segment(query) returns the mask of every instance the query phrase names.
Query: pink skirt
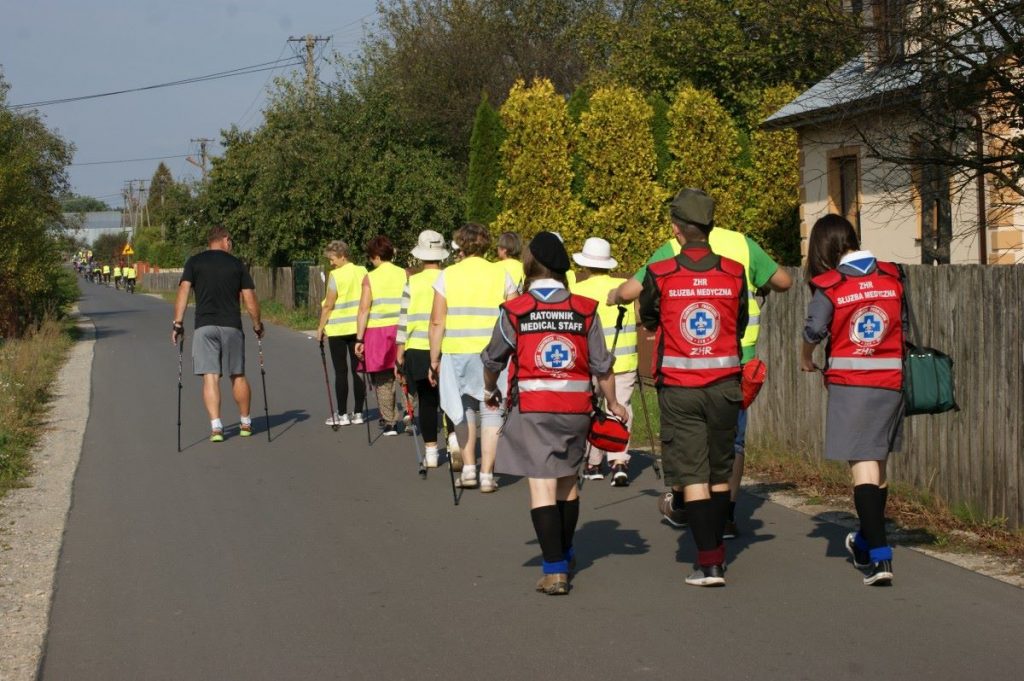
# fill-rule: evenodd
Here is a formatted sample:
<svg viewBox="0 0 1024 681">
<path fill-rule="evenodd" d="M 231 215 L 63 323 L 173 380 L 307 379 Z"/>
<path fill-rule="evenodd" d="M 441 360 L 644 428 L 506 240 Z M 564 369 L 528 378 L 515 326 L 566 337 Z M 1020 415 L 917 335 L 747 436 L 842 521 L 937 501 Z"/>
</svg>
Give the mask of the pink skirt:
<svg viewBox="0 0 1024 681">
<path fill-rule="evenodd" d="M 366 328 L 364 332 L 364 349 L 363 370 L 371 373 L 392 370 L 395 365 L 397 353 L 396 342 L 397 324 L 385 327 Z"/>
</svg>

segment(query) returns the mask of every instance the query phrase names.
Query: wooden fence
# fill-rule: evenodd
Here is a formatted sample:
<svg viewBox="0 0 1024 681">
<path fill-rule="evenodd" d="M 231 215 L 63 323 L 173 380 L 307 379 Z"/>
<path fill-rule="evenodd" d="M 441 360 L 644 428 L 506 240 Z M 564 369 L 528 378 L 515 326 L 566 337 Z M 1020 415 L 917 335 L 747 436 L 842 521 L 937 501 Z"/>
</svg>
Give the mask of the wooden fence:
<svg viewBox="0 0 1024 681">
<path fill-rule="evenodd" d="M 172 292 L 176 291 L 183 271 L 179 270 L 175 271 L 145 272 L 140 275 L 138 283 L 140 287 L 148 291 L 161 292 Z"/>
<path fill-rule="evenodd" d="M 1024 266 L 912 266 L 907 268 L 911 301 L 922 336 L 917 342 L 943 351 L 953 357 L 957 399 L 962 410 L 934 416 L 914 416 L 905 421 L 903 450 L 890 458 L 889 477 L 935 493 L 949 503 L 988 518 L 1006 518 L 1011 527 L 1024 527 L 1024 347 Z M 823 449 L 826 395 L 820 375 L 800 372 L 798 362 L 799 347 L 809 294 L 801 273 L 793 269 L 794 287 L 787 294 L 771 294 L 763 314 L 757 354 L 769 365 L 769 379 L 751 410 L 748 447 L 779 447 L 810 456 L 820 456 Z"/>
<path fill-rule="evenodd" d="M 292 267 L 282 267 L 276 268 L 256 266 L 249 269 L 254 282 L 258 299 L 262 301 L 272 300 L 281 304 L 286 310 L 294 310 L 295 304 L 294 277 Z"/>
</svg>

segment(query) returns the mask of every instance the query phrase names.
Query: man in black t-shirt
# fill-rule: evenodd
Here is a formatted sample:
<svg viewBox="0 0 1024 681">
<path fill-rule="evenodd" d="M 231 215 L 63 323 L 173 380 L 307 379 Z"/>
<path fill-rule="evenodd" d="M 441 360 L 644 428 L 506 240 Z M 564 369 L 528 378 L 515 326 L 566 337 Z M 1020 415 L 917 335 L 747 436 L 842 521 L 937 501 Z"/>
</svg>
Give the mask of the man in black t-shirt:
<svg viewBox="0 0 1024 681">
<path fill-rule="evenodd" d="M 247 437 L 253 433 L 250 412 L 251 391 L 245 376 L 244 336 L 242 330 L 239 296 L 253 321 L 253 329 L 258 338 L 262 339 L 264 331 L 253 281 L 244 264 L 231 254 L 232 240 L 226 228 L 217 225 L 210 230 L 207 250 L 189 258 L 185 264 L 176 299 L 172 329 L 172 343 L 176 345 L 180 336 L 184 335 L 183 318 L 190 291 L 194 290 L 196 303 L 192 354 L 194 374 L 203 376 L 203 399 L 211 421 L 211 442 L 223 442 L 223 427 L 220 417 L 220 394 L 219 379 L 226 371 L 231 379 L 233 396 L 240 410 L 240 436 Z"/>
</svg>

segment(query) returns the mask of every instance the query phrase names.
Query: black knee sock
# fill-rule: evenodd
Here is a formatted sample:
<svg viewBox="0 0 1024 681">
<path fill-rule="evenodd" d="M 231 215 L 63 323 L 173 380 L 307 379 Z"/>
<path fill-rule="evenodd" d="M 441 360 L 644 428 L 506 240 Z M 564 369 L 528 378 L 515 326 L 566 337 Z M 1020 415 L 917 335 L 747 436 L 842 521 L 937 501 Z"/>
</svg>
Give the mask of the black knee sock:
<svg viewBox="0 0 1024 681">
<path fill-rule="evenodd" d="M 863 484 L 854 486 L 854 501 L 860 522 L 860 533 L 870 549 L 887 546 L 884 516 L 884 500 L 885 496 L 882 491 L 877 485 L 869 484 Z"/>
<path fill-rule="evenodd" d="M 731 500 L 729 504 L 728 515 L 728 521 L 735 521 L 735 514 L 736 502 Z"/>
<path fill-rule="evenodd" d="M 562 521 L 557 505 L 550 505 L 531 509 L 531 516 L 542 553 L 545 564 L 556 564 L 564 561 L 562 546 Z M 566 570 L 559 570 L 560 573 Z"/>
<path fill-rule="evenodd" d="M 715 525 L 718 514 L 715 509 L 715 504 L 711 499 L 691 501 L 686 504 L 689 517 L 689 526 L 698 550 L 698 565 L 707 566 L 724 563 L 724 549 L 718 538 Z"/>
<path fill-rule="evenodd" d="M 571 501 L 557 501 L 556 504 L 561 517 L 561 543 L 563 555 L 568 555 L 573 546 L 573 541 L 576 528 L 578 523 L 580 503 L 578 498 Z"/>
<path fill-rule="evenodd" d="M 721 544 L 723 540 L 724 528 L 727 519 L 730 519 L 730 494 L 727 490 L 722 492 L 711 492 L 712 507 L 714 511 L 714 518 L 716 533 L 716 545 Z"/>
<path fill-rule="evenodd" d="M 880 486 L 881 498 L 881 504 L 882 508 L 883 520 L 885 516 L 885 512 L 887 504 L 889 488 L 886 484 L 885 486 Z"/>
</svg>

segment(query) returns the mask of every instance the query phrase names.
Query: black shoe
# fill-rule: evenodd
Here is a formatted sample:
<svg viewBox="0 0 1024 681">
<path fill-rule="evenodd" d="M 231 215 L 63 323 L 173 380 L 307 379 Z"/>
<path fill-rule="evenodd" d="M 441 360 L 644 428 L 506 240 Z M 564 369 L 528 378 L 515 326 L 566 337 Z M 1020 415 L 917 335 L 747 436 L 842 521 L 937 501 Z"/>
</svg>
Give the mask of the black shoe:
<svg viewBox="0 0 1024 681">
<path fill-rule="evenodd" d="M 689 576 L 684 581 L 690 585 L 710 587 L 713 586 L 724 586 L 726 582 L 724 576 L 724 566 L 720 564 L 708 566 L 700 566 Z"/>
<path fill-rule="evenodd" d="M 871 566 L 870 555 L 868 551 L 858 548 L 855 541 L 856 533 L 852 532 L 845 537 L 845 546 L 848 552 L 852 556 L 854 566 L 859 569 L 864 569 Z"/>
<path fill-rule="evenodd" d="M 734 520 L 726 520 L 723 531 L 723 539 L 735 539 L 739 534 L 737 526 Z"/>
<path fill-rule="evenodd" d="M 673 503 L 673 492 L 669 491 L 662 494 L 658 499 L 658 509 L 665 520 L 672 526 L 676 528 L 683 528 L 687 526 L 688 522 L 688 516 L 685 508 L 674 508 Z"/>
<path fill-rule="evenodd" d="M 625 463 L 620 462 L 612 465 L 611 472 L 611 486 L 616 487 L 625 487 L 629 485 L 629 479 L 627 467 Z"/>
<path fill-rule="evenodd" d="M 868 573 L 863 580 L 864 585 L 883 586 L 891 585 L 893 579 L 892 560 L 883 560 L 872 563 Z"/>
<path fill-rule="evenodd" d="M 602 480 L 604 476 L 600 468 L 600 464 L 594 465 L 588 463 L 584 466 L 583 475 L 582 477 L 586 480 Z"/>
</svg>

